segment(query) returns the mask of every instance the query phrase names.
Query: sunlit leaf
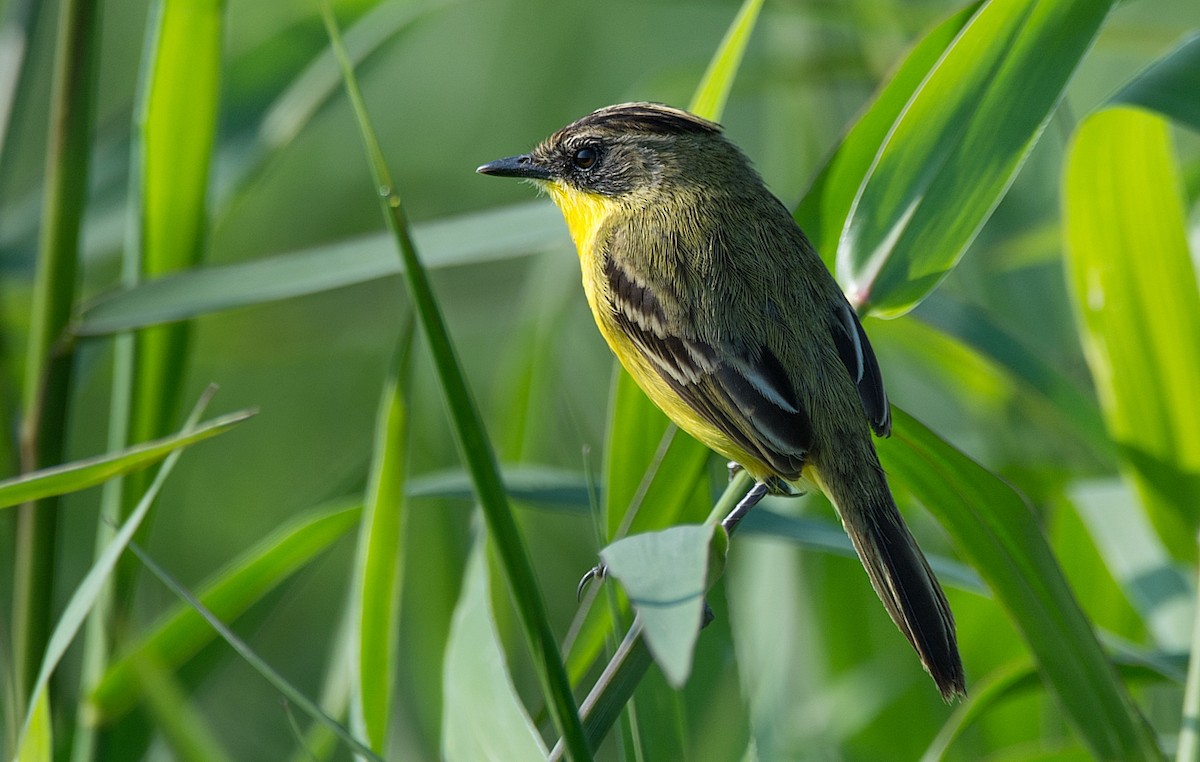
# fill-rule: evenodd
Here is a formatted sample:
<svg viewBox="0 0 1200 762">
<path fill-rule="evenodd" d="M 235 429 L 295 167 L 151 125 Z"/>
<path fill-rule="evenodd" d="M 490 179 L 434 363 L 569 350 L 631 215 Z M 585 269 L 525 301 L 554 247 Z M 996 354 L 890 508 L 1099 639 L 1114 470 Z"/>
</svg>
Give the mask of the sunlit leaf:
<svg viewBox="0 0 1200 762">
<path fill-rule="evenodd" d="M 839 237 L 858 191 L 891 127 L 926 76 L 980 5 L 977 1 L 967 5 L 931 30 L 915 44 L 887 83 L 883 86 L 819 172 L 794 213 L 795 218 L 815 245 L 829 269 L 834 271 Z"/>
<path fill-rule="evenodd" d="M 727 99 L 750 37 L 754 29 L 764 0 L 745 0 L 710 63 L 690 103 L 688 110 L 700 116 L 716 120 L 723 112 Z"/>
<path fill-rule="evenodd" d="M 908 311 L 951 271 L 1002 197 L 1054 111 L 1075 68 L 1092 43 L 1111 5 L 1104 0 L 1082 0 L 1068 3 L 1045 0 L 991 0 L 968 23 L 907 104 L 878 153 L 856 197 L 839 242 L 836 271 L 854 306 L 888 316 Z"/>
<path fill-rule="evenodd" d="M 1130 477 L 1161 538 L 1177 558 L 1196 559 L 1195 535 L 1200 523 L 1200 394 L 1196 393 L 1200 369 L 1200 292 L 1187 241 L 1179 172 L 1173 156 L 1168 126 L 1163 118 L 1138 109 L 1123 107 L 1098 112 L 1083 121 L 1070 146 L 1064 182 L 1064 203 L 1067 275 L 1088 361 L 1109 433 L 1121 454 L 1124 472 Z"/>
</svg>

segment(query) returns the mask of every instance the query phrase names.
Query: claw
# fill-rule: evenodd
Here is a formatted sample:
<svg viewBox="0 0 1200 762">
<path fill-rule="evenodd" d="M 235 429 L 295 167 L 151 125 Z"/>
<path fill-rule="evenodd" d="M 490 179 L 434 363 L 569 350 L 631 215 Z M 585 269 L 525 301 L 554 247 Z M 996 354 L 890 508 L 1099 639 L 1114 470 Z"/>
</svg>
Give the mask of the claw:
<svg viewBox="0 0 1200 762">
<path fill-rule="evenodd" d="M 731 482 L 744 468 L 738 463 L 734 461 L 730 461 L 727 464 L 728 477 Z"/>
<path fill-rule="evenodd" d="M 577 588 L 577 601 L 581 600 L 588 584 L 594 580 L 601 581 L 606 577 L 607 573 L 606 567 L 602 562 L 586 572 L 579 581 Z"/>
</svg>

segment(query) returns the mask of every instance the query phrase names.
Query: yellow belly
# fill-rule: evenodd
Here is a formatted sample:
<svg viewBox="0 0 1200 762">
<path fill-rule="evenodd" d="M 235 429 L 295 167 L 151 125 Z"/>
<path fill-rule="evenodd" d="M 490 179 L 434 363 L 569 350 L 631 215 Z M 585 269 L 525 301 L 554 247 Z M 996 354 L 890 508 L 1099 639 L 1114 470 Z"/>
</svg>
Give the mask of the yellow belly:
<svg viewBox="0 0 1200 762">
<path fill-rule="evenodd" d="M 608 300 L 602 262 L 596 254 L 596 237 L 606 217 L 617 209 L 613 201 L 599 194 L 586 194 L 553 182 L 546 187 L 563 214 L 579 255 L 585 294 L 600 332 L 625 369 L 653 403 L 683 430 L 724 457 L 738 463 L 756 478 L 762 479 L 774 475 L 767 466 L 735 444 L 727 436 L 692 409 L 664 380 L 636 346 L 615 322 Z"/>
</svg>

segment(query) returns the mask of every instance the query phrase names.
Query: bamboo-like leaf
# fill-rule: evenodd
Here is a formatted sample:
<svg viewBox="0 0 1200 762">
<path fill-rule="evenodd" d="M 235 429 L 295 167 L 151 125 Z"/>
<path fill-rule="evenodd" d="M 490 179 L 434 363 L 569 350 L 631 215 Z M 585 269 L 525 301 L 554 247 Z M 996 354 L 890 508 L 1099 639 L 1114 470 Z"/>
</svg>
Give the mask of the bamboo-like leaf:
<svg viewBox="0 0 1200 762">
<path fill-rule="evenodd" d="M 750 37 L 755 27 L 763 2 L 762 0 L 745 0 L 711 61 L 689 105 L 689 111 L 706 118 L 717 119 L 723 111 Z"/>
<path fill-rule="evenodd" d="M 480 504 L 504 571 L 506 581 L 556 729 L 565 739 L 572 758 L 580 762 L 591 759 L 567 676 L 522 537 L 511 512 L 500 476 L 495 454 L 461 368 L 426 271 L 418 257 L 404 209 L 384 159 L 328 2 L 321 6 L 330 41 L 341 66 L 346 89 L 353 108 L 389 232 L 393 236 L 403 264 L 408 291 L 433 358 L 441 392 L 450 415 L 457 444 L 475 482 Z"/>
<path fill-rule="evenodd" d="M 1047 686 L 1090 750 L 1100 759 L 1161 759 L 1154 737 L 1125 690 L 1074 597 L 1027 503 L 1007 484 L 955 449 L 901 410 L 893 407 L 893 437 L 876 443 L 882 464 L 896 486 L 901 486 L 917 497 L 948 531 L 1012 619 L 1032 653 Z"/>
<path fill-rule="evenodd" d="M 936 26 L 916 43 L 886 84 L 882 87 L 818 173 L 793 215 L 815 245 L 829 269 L 834 271 L 839 237 L 858 191 L 891 127 L 924 79 L 978 8 L 981 2 L 974 2 L 967 5 Z"/>
<path fill-rule="evenodd" d="M 1049 0 L 991 0 L 971 19 L 910 100 L 881 147 L 855 199 L 839 240 L 837 273 L 853 305 L 889 316 L 908 311 L 936 286 L 956 264 L 1004 194 L 1052 114 L 1074 70 L 1096 36 L 1111 4 L 1106 0 L 1082 0 L 1066 3 Z"/>
<path fill-rule="evenodd" d="M 1182 42 L 1178 47 L 1156 60 L 1120 90 L 1111 100 L 1115 103 L 1122 103 L 1147 108 L 1200 132 L 1200 98 L 1195 97 L 1200 90 L 1200 34 L 1194 34 Z"/>
<path fill-rule="evenodd" d="M 392 687 L 395 681 L 397 637 L 404 552 L 405 478 L 407 463 L 408 413 L 405 401 L 412 331 L 409 323 L 398 342 L 394 365 L 385 383 L 376 420 L 376 431 L 371 470 L 360 527 L 354 584 L 355 642 L 357 646 L 353 668 L 354 676 L 351 709 L 357 731 L 378 754 L 385 754 L 392 707 Z"/>
<path fill-rule="evenodd" d="M 361 505 L 340 505 L 297 519 L 266 538 L 233 561 L 202 586 L 199 599 L 225 621 L 234 619 L 347 532 L 361 517 Z M 98 722 L 108 722 L 121 716 L 136 704 L 139 698 L 139 683 L 135 665 L 140 658 L 153 658 L 170 669 L 178 668 L 216 636 L 205 623 L 201 614 L 182 602 L 146 634 L 130 646 L 120 658 L 113 662 L 89 698 L 89 708 Z"/>
<path fill-rule="evenodd" d="M 464 588 L 455 610 L 444 664 L 442 756 L 451 762 L 470 762 L 474 760 L 524 760 L 545 759 L 547 751 L 541 737 L 521 703 L 505 665 L 505 658 L 489 602 L 487 568 L 482 540 L 470 555 L 464 579 Z"/>
<path fill-rule="evenodd" d="M 102 335 L 185 319 L 224 310 L 317 293 L 399 274 L 404 268 L 395 255 L 393 238 L 384 233 L 231 265 L 198 268 L 165 277 L 98 299 L 85 308 L 72 330 L 80 336 Z M 553 246 L 569 244 L 558 212 L 547 202 L 535 202 L 464 215 L 415 226 L 414 240 L 427 257 L 427 267 L 442 268 L 524 256 Z"/>
<path fill-rule="evenodd" d="M 221 434 L 254 415 L 256 411 L 242 411 L 215 418 L 191 430 L 133 447 L 117 452 L 33 472 L 17 478 L 0 482 L 0 509 L 51 496 L 67 494 L 101 484 L 115 477 L 144 468 L 166 457 L 172 452 Z"/>
<path fill-rule="evenodd" d="M 1200 435 L 1200 396 L 1196 392 L 1196 379 L 1200 377 L 1200 292 L 1188 247 L 1179 173 L 1174 161 L 1168 127 L 1162 117 L 1123 106 L 1093 114 L 1082 123 L 1070 146 L 1064 182 L 1064 225 L 1068 277 L 1084 347 L 1109 432 L 1122 457 L 1123 471 L 1132 481 L 1160 536 L 1175 557 L 1196 559 L 1195 533 L 1200 524 Z"/>
</svg>

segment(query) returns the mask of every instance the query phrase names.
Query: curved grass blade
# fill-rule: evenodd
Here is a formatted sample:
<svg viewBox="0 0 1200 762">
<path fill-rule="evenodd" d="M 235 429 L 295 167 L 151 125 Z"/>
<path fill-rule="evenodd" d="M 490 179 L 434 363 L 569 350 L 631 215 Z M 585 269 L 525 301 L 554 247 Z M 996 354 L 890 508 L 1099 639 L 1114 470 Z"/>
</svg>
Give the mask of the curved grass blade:
<svg viewBox="0 0 1200 762">
<path fill-rule="evenodd" d="M 227 754 L 202 717 L 189 703 L 188 699 L 166 667 L 146 655 L 135 664 L 141 692 L 146 696 L 148 708 L 173 758 L 182 762 L 232 762 L 232 758 Z"/>
<path fill-rule="evenodd" d="M 991 0 L 972 18 L 911 98 L 883 144 L 856 197 L 839 239 L 837 274 L 854 306 L 884 315 L 900 315 L 913 307 L 949 273 L 996 207 L 1054 111 L 1073 72 L 1097 34 L 1112 4 L 1104 0 L 1080 0 L 1068 3 L 1039 0 Z"/>
<path fill-rule="evenodd" d="M 1030 649 L 1047 686 L 1091 752 L 1101 759 L 1162 759 L 1153 734 L 1122 685 L 1070 589 L 1026 501 L 1006 483 L 952 447 L 899 408 L 893 407 L 893 437 L 876 441 L 880 458 L 894 485 L 908 489 L 941 523 L 1008 613 Z"/>
<path fill-rule="evenodd" d="M 0 509 L 53 496 L 66 494 L 101 484 L 111 479 L 146 467 L 166 457 L 175 451 L 220 434 L 255 415 L 257 411 L 247 410 L 218 417 L 187 431 L 120 451 L 37 471 L 0 483 Z"/>
<path fill-rule="evenodd" d="M 224 620 L 233 620 L 356 525 L 361 515 L 361 504 L 344 504 L 293 520 L 233 561 L 203 585 L 197 597 L 207 609 Z M 125 653 L 111 664 L 89 698 L 89 711 L 98 723 L 111 722 L 130 710 L 141 699 L 136 665 L 139 660 L 151 658 L 170 669 L 177 669 L 217 635 L 203 622 L 202 614 L 181 602 L 174 610 L 165 615 L 153 629 L 129 647 Z"/>
<path fill-rule="evenodd" d="M 321 6 L 332 46 L 342 67 L 343 77 L 358 123 L 389 232 L 394 236 L 404 268 L 408 290 L 432 355 L 459 449 L 475 481 L 479 500 L 507 582 L 544 695 L 557 731 L 566 739 L 572 758 L 579 761 L 591 759 L 567 676 L 523 539 L 509 507 L 493 449 L 455 354 L 454 348 L 427 275 L 418 257 L 405 214 L 370 121 L 328 2 Z"/>
<path fill-rule="evenodd" d="M 157 279 L 98 299 L 86 306 L 72 329 L 77 336 L 102 335 L 192 318 L 210 313 L 321 292 L 395 275 L 404 270 L 395 255 L 393 238 L 387 234 L 377 234 L 232 265 L 198 268 Z M 465 265 L 531 254 L 567 242 L 560 215 L 548 202 L 535 202 L 464 215 L 415 226 L 413 238 L 427 257 L 427 266 L 435 268 Z"/>
<path fill-rule="evenodd" d="M 1069 148 L 1064 183 L 1064 226 L 1067 274 L 1086 357 L 1094 379 L 1108 431 L 1123 461 L 1122 471 L 1130 478 L 1160 537 L 1176 558 L 1196 559 L 1195 534 L 1200 525 L 1200 429 L 1200 396 L 1196 392 L 1196 379 L 1200 377 L 1200 293 L 1188 246 L 1179 172 L 1173 156 L 1168 124 L 1160 117 L 1137 108 L 1119 107 L 1093 114 L 1082 123 Z"/>
<path fill-rule="evenodd" d="M 1137 75 L 1111 98 L 1111 102 L 1140 106 L 1157 112 L 1193 130 L 1200 131 L 1200 98 L 1195 97 L 1200 91 L 1200 34 L 1195 34 L 1184 41 L 1176 48 L 1158 59 Z"/>
<path fill-rule="evenodd" d="M 471 762 L 475 760 L 524 760 L 545 759 L 547 751 L 541 737 L 522 704 L 505 666 L 505 657 L 490 604 L 488 574 L 482 537 L 470 556 L 464 578 L 464 587 L 455 610 L 445 657 L 443 685 L 443 703 L 442 756 L 451 762 Z"/>
</svg>

